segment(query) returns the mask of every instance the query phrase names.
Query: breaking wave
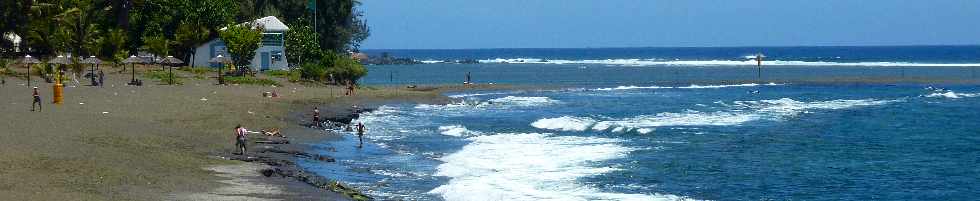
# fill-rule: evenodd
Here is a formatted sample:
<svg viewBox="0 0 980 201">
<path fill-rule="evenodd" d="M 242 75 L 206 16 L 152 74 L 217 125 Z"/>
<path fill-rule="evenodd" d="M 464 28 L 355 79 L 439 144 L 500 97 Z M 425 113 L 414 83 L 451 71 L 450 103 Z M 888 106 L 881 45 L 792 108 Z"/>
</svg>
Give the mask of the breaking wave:
<svg viewBox="0 0 980 201">
<path fill-rule="evenodd" d="M 535 133 L 515 133 L 471 137 L 472 142 L 457 152 L 440 158 L 444 163 L 437 167 L 436 176 L 443 176 L 451 178 L 447 183 L 428 192 L 439 195 L 446 200 L 625 200 L 682 200 L 686 198 L 673 195 L 608 193 L 579 182 L 580 178 L 617 171 L 615 167 L 597 165 L 598 162 L 626 157 L 633 149 L 619 145 L 620 140 L 593 137 L 558 136 Z"/>
<path fill-rule="evenodd" d="M 558 131 L 585 131 L 589 130 L 600 131 L 607 131 L 619 133 L 624 132 L 635 132 L 643 134 L 652 132 L 658 127 L 693 126 L 730 126 L 741 125 L 747 122 L 761 120 L 780 120 L 816 110 L 836 110 L 867 106 L 883 105 L 899 100 L 876 100 L 872 99 L 850 100 L 839 100 L 804 102 L 786 98 L 774 100 L 744 101 L 734 101 L 729 111 L 706 112 L 691 110 L 677 113 L 671 112 L 664 112 L 652 115 L 643 115 L 620 119 L 595 120 L 589 117 L 580 117 L 566 116 L 554 118 L 542 118 L 530 124 L 535 128 Z"/>
<path fill-rule="evenodd" d="M 934 98 L 947 98 L 954 99 L 965 98 L 980 97 L 980 93 L 958 93 L 951 91 L 947 91 L 945 92 L 935 92 L 931 94 L 925 95 L 925 97 Z"/>
<path fill-rule="evenodd" d="M 626 90 L 649 89 L 712 89 L 734 87 L 747 87 L 770 86 L 780 86 L 786 84 L 771 83 L 765 84 L 749 83 L 744 84 L 718 85 L 692 85 L 680 87 L 654 86 L 620 86 L 612 88 L 598 88 L 594 90 L 601 91 L 607 91 Z"/>
<path fill-rule="evenodd" d="M 439 132 L 444 135 L 460 137 L 470 136 L 481 135 L 482 133 L 483 132 L 469 130 L 465 127 L 461 125 L 449 125 L 447 126 L 442 126 L 438 127 Z"/>
</svg>

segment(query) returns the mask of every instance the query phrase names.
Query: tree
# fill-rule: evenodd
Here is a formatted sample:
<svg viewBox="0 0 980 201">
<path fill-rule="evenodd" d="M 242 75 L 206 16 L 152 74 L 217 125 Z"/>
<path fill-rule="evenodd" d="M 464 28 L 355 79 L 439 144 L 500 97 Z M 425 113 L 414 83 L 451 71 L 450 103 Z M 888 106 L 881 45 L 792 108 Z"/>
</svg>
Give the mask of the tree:
<svg viewBox="0 0 980 201">
<path fill-rule="evenodd" d="M 101 32 L 97 27 L 97 23 L 103 15 L 103 10 L 95 6 L 91 0 L 75 0 L 73 1 L 67 1 L 62 4 L 65 9 L 59 14 L 55 16 L 62 28 L 64 28 L 68 36 L 67 41 L 62 41 L 66 44 L 65 50 L 77 56 L 94 55 L 95 53 L 88 50 L 97 50 L 96 45 Z"/>
<path fill-rule="evenodd" d="M 248 66 L 255 55 L 255 51 L 259 48 L 262 37 L 263 30 L 259 27 L 254 28 L 253 24 L 247 22 L 246 24 L 229 26 L 219 34 L 221 39 L 226 43 L 227 51 L 231 54 L 232 60 L 238 69 L 244 69 L 240 67 Z"/>
<path fill-rule="evenodd" d="M 357 80 L 367 74 L 367 69 L 359 62 L 348 55 L 344 54 L 335 58 L 327 72 L 333 75 L 333 77 L 339 81 L 352 83 L 356 84 Z"/>
<path fill-rule="evenodd" d="M 163 36 L 151 36 L 144 38 L 144 48 L 148 52 L 155 55 L 157 57 L 164 57 L 168 56 L 170 50 L 169 45 L 170 47 L 171 41 Z"/>
<path fill-rule="evenodd" d="M 317 0 L 315 6 L 316 14 L 314 26 L 317 32 L 320 36 L 320 47 L 338 52 L 354 51 L 359 45 L 361 41 L 369 35 L 369 31 L 365 21 L 362 20 L 362 13 L 354 8 L 361 3 L 356 0 Z"/>
<path fill-rule="evenodd" d="M 302 77 L 306 79 L 321 81 L 326 81 L 331 77 L 335 82 L 342 83 L 348 82 L 355 83 L 360 78 L 367 74 L 367 70 L 362 64 L 346 54 L 338 54 L 331 51 L 325 51 L 320 54 L 318 59 L 314 62 L 303 64 L 300 70 Z"/>
<path fill-rule="evenodd" d="M 309 60 L 315 59 L 320 53 L 320 48 L 318 40 L 319 37 L 317 33 L 313 32 L 312 27 L 305 24 L 294 24 L 285 34 L 285 51 L 287 60 L 297 64 L 305 64 Z"/>
<path fill-rule="evenodd" d="M 126 41 L 127 37 L 123 30 L 119 29 L 114 29 L 107 31 L 103 40 L 102 39 L 103 46 L 102 50 L 107 59 L 114 64 L 114 66 L 119 64 L 123 60 L 129 56 L 128 52 L 125 48 Z M 123 69 L 125 71 L 125 65 Z"/>
<path fill-rule="evenodd" d="M 209 31 L 203 26 L 193 23 L 185 22 L 180 25 L 177 30 L 175 34 L 175 41 L 180 49 L 186 50 L 183 57 L 188 64 L 193 63 L 193 57 L 196 51 L 195 45 L 204 42 L 208 39 Z"/>
</svg>

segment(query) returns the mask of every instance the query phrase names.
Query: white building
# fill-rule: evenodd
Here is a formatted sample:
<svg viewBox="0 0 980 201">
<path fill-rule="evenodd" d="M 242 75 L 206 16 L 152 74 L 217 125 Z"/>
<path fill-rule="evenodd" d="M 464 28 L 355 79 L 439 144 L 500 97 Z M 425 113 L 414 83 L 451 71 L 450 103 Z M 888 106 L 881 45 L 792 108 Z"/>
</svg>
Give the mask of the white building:
<svg viewBox="0 0 980 201">
<path fill-rule="evenodd" d="M 255 52 L 255 56 L 252 61 L 250 67 L 257 70 L 287 69 L 288 63 L 285 57 L 284 34 L 289 28 L 282 22 L 274 16 L 268 16 L 253 21 L 255 27 L 262 27 L 264 30 L 263 34 L 263 39 L 260 46 Z M 218 67 L 218 64 L 209 63 L 210 59 L 220 55 L 227 57 L 231 55 L 227 51 L 225 43 L 219 38 L 212 40 L 197 47 L 192 64 L 194 66 L 203 66 Z"/>
<path fill-rule="evenodd" d="M 22 38 L 16 34 L 12 33 L 5 33 L 7 34 L 3 34 L 4 39 L 11 42 L 13 46 L 12 47 L 12 51 L 15 52 L 20 52 L 20 46 Z"/>
</svg>

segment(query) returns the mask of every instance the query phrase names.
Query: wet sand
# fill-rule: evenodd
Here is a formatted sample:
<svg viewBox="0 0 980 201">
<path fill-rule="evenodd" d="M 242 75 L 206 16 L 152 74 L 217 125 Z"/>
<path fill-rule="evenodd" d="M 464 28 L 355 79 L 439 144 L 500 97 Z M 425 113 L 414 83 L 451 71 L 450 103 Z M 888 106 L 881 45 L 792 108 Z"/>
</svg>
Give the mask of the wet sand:
<svg viewBox="0 0 980 201">
<path fill-rule="evenodd" d="M 327 200 L 350 199 L 349 194 L 335 193 L 295 178 L 262 176 L 263 171 L 274 170 L 272 175 L 300 171 L 284 166 L 270 166 L 268 161 L 293 161 L 305 152 L 307 143 L 328 140 L 339 136 L 304 127 L 312 106 L 319 105 L 325 117 L 339 118 L 350 114 L 351 104 L 367 106 L 396 102 L 438 103 L 447 101 L 439 87 L 433 90 L 412 90 L 400 88 L 362 88 L 355 97 L 343 96 L 341 87 L 289 83 L 281 80 L 282 87 L 243 85 L 216 86 L 214 79 L 185 78 L 180 86 L 159 85 L 156 81 L 145 79 L 145 86 L 125 86 L 130 78 L 128 73 L 117 73 L 107 69 L 106 87 L 85 86 L 87 79 L 78 87 L 66 81 L 64 104 L 58 106 L 51 103 L 52 86 L 35 76 L 31 79 L 38 85 L 44 103 L 42 112 L 30 112 L 31 90 L 23 79 L 7 77 L 7 84 L 0 88 L 0 179 L 0 200 Z M 269 128 L 280 128 L 288 138 L 265 138 L 252 135 L 248 157 L 233 155 L 233 129 L 238 123 L 253 131 Z M 255 144 L 257 140 L 288 140 L 291 144 Z M 274 91 L 280 94 L 278 98 L 264 98 L 261 93 Z M 245 163 L 237 160 L 253 161 L 258 163 Z"/>
</svg>

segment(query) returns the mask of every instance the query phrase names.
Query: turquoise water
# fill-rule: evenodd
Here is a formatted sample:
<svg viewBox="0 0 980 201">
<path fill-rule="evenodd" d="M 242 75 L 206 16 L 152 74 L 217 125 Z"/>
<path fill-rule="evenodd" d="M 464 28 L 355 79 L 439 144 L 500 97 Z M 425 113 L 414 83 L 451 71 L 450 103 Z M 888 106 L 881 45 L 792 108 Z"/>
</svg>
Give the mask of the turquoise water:
<svg viewBox="0 0 980 201">
<path fill-rule="evenodd" d="M 354 185 L 382 199 L 437 200 L 917 200 L 972 200 L 980 194 L 980 113 L 980 87 L 971 84 L 885 83 L 843 83 L 802 81 L 824 77 L 878 78 L 908 76 L 968 80 L 972 79 L 970 61 L 956 60 L 964 66 L 938 66 L 942 58 L 907 66 L 837 65 L 788 65 L 764 69 L 764 79 L 759 79 L 752 65 L 645 65 L 528 63 L 432 64 L 409 66 L 371 66 L 372 74 L 361 81 L 369 84 L 460 83 L 465 72 L 474 72 L 474 81 L 525 84 L 544 84 L 560 86 L 543 90 L 502 90 L 446 94 L 457 99 L 454 104 L 440 105 L 395 104 L 383 106 L 357 120 L 368 126 L 368 144 L 362 149 L 355 148 L 356 138 L 320 143 L 317 149 L 338 158 L 338 163 L 300 162 L 307 168 Z M 689 75 L 673 81 L 669 75 Z M 393 78 L 398 71 L 401 82 Z"/>
</svg>

